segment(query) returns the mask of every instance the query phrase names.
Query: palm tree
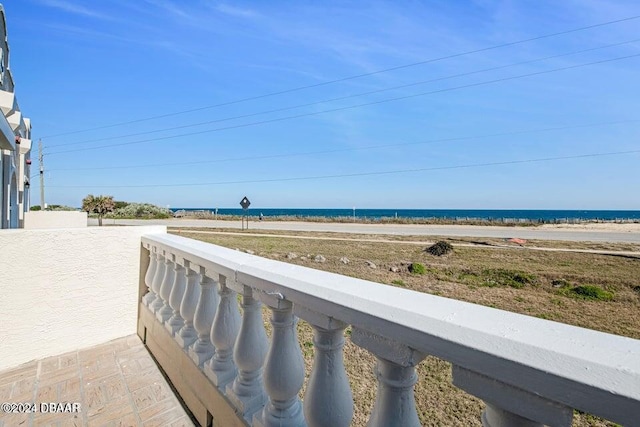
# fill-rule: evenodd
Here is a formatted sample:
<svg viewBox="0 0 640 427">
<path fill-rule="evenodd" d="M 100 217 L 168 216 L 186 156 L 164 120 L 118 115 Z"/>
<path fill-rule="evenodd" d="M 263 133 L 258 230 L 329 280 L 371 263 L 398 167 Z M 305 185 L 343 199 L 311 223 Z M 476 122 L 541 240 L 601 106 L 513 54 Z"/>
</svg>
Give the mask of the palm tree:
<svg viewBox="0 0 640 427">
<path fill-rule="evenodd" d="M 105 214 L 113 211 L 115 207 L 115 203 L 112 196 L 102 196 L 104 195 L 96 196 L 90 194 L 83 199 L 82 203 L 82 207 L 83 211 L 90 213 L 98 213 L 99 226 L 102 226 L 102 219 Z"/>
</svg>

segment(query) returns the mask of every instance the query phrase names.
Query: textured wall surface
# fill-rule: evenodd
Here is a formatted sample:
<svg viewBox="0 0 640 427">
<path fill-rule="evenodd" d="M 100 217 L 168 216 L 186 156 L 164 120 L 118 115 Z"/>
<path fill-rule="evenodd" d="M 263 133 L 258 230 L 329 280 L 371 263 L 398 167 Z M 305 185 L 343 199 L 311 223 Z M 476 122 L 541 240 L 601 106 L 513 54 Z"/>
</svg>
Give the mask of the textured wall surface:
<svg viewBox="0 0 640 427">
<path fill-rule="evenodd" d="M 145 234 L 165 233 L 165 226 L 145 226 L 141 227 L 111 227 L 75 229 L 37 230 L 0 230 L 0 340 L 0 370 L 33 360 L 98 344 L 136 332 L 141 250 L 140 237 Z"/>
<path fill-rule="evenodd" d="M 68 228 L 87 228 L 87 212 L 61 211 L 30 211 L 25 213 L 24 229 L 45 229 Z"/>
</svg>

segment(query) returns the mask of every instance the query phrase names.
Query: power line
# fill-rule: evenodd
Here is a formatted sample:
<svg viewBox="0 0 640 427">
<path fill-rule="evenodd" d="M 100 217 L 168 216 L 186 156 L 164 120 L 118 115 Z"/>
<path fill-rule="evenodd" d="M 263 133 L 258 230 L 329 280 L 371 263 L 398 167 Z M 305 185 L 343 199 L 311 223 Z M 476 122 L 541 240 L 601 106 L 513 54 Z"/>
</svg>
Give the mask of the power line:
<svg viewBox="0 0 640 427">
<path fill-rule="evenodd" d="M 523 65 L 583 53 L 634 43 L 640 41 L 640 38 L 627 41 L 619 42 L 602 46 L 590 48 L 524 61 L 462 73 L 446 76 L 380 89 L 339 97 L 286 107 L 218 119 L 195 123 L 141 132 L 113 136 L 53 145 L 48 148 L 52 148 L 73 145 L 79 145 L 109 140 L 126 138 L 176 130 L 200 126 L 262 115 L 275 113 L 332 102 L 338 101 L 395 90 L 461 77 Z"/>
<path fill-rule="evenodd" d="M 300 118 L 364 107 L 429 95 L 467 88 L 481 86 L 485 85 L 555 72 L 562 71 L 632 58 L 640 56 L 640 52 L 639 54 L 630 55 L 563 67 L 502 78 L 431 91 L 391 98 L 348 106 L 277 118 L 223 127 L 200 131 L 155 138 L 111 144 L 68 150 L 50 152 L 49 155 L 92 150 L 160 141 L 182 137 L 191 136 L 215 132 L 233 129 L 242 128 Z"/>
<path fill-rule="evenodd" d="M 369 150 L 374 149 L 399 147 L 430 144 L 444 142 L 451 142 L 495 137 L 510 136 L 551 131 L 572 129 L 640 122 L 640 118 L 631 120 L 626 120 L 574 125 L 552 127 L 505 132 L 473 136 L 455 137 L 412 142 L 374 145 L 359 147 L 340 148 L 336 149 L 303 152 L 271 154 L 267 155 L 225 158 L 221 159 L 184 162 L 177 162 L 161 163 L 141 165 L 128 165 L 97 167 L 70 168 L 50 169 L 47 172 L 60 171 L 106 170 L 127 169 L 136 169 L 152 167 L 180 166 L 217 163 L 237 161 L 261 160 L 310 155 Z"/>
<path fill-rule="evenodd" d="M 389 171 L 367 172 L 343 174 L 323 175 L 295 177 L 264 179 L 231 181 L 223 181 L 203 183 L 163 184 L 131 185 L 114 185 L 106 186 L 84 185 L 60 186 L 49 186 L 57 188 L 145 188 L 168 187 L 183 187 L 217 185 L 282 182 L 325 179 L 385 175 L 445 170 L 460 169 L 532 163 L 583 158 L 589 158 L 640 153 L 640 150 L 622 151 L 598 153 L 530 159 L 470 164 L 424 168 L 393 170 Z"/>
<path fill-rule="evenodd" d="M 629 17 L 605 22 L 558 32 L 538 36 L 520 40 L 439 57 L 365 73 L 350 76 L 327 81 L 264 94 L 221 103 L 174 112 L 157 115 L 144 118 L 94 127 L 85 129 L 66 132 L 50 135 L 42 138 L 52 138 L 74 134 L 138 123 L 151 120 L 195 112 L 213 108 L 232 105 L 245 102 L 299 91 L 307 89 L 315 88 L 356 79 L 426 64 L 492 50 L 516 45 L 539 40 L 586 30 L 633 20 L 640 18 L 640 14 Z"/>
</svg>

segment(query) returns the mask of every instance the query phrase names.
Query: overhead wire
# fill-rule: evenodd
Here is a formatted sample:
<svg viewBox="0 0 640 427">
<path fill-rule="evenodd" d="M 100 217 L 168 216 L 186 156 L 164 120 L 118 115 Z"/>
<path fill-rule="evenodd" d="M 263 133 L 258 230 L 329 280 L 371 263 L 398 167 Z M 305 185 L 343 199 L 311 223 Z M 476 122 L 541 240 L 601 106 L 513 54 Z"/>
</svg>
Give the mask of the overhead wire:
<svg viewBox="0 0 640 427">
<path fill-rule="evenodd" d="M 221 131 L 248 127 L 323 114 L 347 110 L 391 102 L 462 89 L 486 85 L 556 72 L 633 58 L 640 56 L 640 53 L 629 55 L 562 67 L 512 76 L 486 81 L 473 83 L 447 88 L 390 98 L 347 106 L 312 112 L 247 123 L 193 132 L 154 138 L 145 139 L 112 144 L 101 145 L 97 146 L 50 152 L 48 155 L 94 150 L 106 148 L 117 147 L 160 141 Z"/>
<path fill-rule="evenodd" d="M 68 171 L 134 169 L 154 167 L 181 166 L 220 163 L 237 161 L 260 160 L 301 156 L 338 153 L 342 152 L 359 151 L 378 149 L 431 144 L 445 142 L 451 142 L 498 137 L 511 136 L 552 131 L 574 129 L 632 123 L 639 123 L 640 119 L 632 119 L 630 120 L 624 120 L 594 123 L 562 126 L 551 127 L 503 132 L 480 135 L 434 139 L 421 141 L 373 145 L 364 146 L 299 152 L 293 152 L 252 156 L 234 157 L 184 162 L 171 162 L 148 164 L 122 165 L 98 167 L 65 168 L 49 169 L 48 172 Z"/>
<path fill-rule="evenodd" d="M 126 138 L 170 131 L 206 125 L 228 121 L 287 111 L 327 103 L 333 102 L 395 90 L 441 81 L 519 66 L 588 52 L 615 47 L 638 42 L 640 39 L 636 38 L 631 40 L 590 48 L 559 54 L 503 65 L 446 76 L 390 87 L 338 97 L 291 106 L 223 118 L 201 122 L 175 126 L 147 131 L 112 136 L 52 145 L 47 148 L 53 148 L 74 145 L 80 145 L 97 142 Z"/>
<path fill-rule="evenodd" d="M 115 185 L 104 186 L 88 185 L 73 185 L 47 186 L 57 188 L 143 188 L 176 187 L 208 186 L 245 184 L 316 180 L 325 179 L 373 176 L 422 172 L 473 168 L 544 162 L 562 160 L 602 157 L 607 156 L 634 154 L 640 153 L 640 150 L 629 150 L 625 151 L 620 151 L 574 155 L 528 159 L 480 163 L 422 168 L 364 172 L 341 174 L 321 175 L 293 177 L 228 181 L 206 182 L 171 184 Z"/>
<path fill-rule="evenodd" d="M 640 15 L 636 15 L 628 17 L 604 22 L 576 28 L 495 45 L 420 61 L 387 68 L 371 72 L 363 73 L 303 86 L 277 91 L 265 94 L 252 96 L 211 105 L 156 115 L 144 118 L 120 122 L 88 128 L 80 130 L 75 130 L 44 136 L 43 139 L 47 139 L 98 130 L 138 123 L 161 118 L 172 117 L 178 115 L 191 113 L 213 108 L 227 106 L 236 104 L 295 92 L 347 81 L 426 64 L 507 47 L 558 36 L 638 19 Z"/>
</svg>

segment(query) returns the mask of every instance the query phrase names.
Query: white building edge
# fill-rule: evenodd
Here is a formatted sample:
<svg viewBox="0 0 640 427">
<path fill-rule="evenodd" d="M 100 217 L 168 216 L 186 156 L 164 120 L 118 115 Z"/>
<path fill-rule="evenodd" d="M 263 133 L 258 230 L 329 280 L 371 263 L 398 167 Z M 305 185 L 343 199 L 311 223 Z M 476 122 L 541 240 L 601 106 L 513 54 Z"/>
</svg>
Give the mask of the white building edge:
<svg viewBox="0 0 640 427">
<path fill-rule="evenodd" d="M 29 208 L 30 166 L 31 162 L 30 155 L 32 142 L 31 137 L 31 120 L 23 116 L 14 92 L 14 80 L 10 68 L 6 21 L 4 8 L 0 3 L 0 108 L 3 112 L 0 116 L 0 180 L 2 184 L 0 188 L 0 228 L 18 228 L 24 226 L 24 214 Z"/>
</svg>

